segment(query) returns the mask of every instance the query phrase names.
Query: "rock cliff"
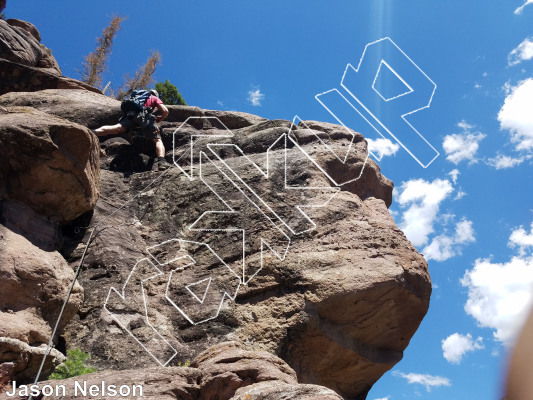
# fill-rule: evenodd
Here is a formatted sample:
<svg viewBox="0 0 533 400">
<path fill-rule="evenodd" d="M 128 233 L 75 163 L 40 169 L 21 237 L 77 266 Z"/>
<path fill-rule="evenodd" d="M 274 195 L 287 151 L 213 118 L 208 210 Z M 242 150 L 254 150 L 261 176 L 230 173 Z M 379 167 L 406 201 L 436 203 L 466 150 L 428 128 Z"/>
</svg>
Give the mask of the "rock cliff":
<svg viewBox="0 0 533 400">
<path fill-rule="evenodd" d="M 91 363 L 103 371 L 89 378 L 120 381 L 138 368 L 148 369 L 152 398 L 231 399 L 328 398 L 363 399 L 376 380 L 398 362 L 428 309 L 431 285 L 426 262 L 396 226 L 387 209 L 392 200 L 392 184 L 368 156 L 364 136 L 335 125 L 314 121 L 268 120 L 246 113 L 205 110 L 196 107 L 170 106 L 170 115 L 162 125 L 162 136 L 172 168 L 163 173 L 155 171 L 152 142 L 131 134 L 99 141 L 89 130 L 116 121 L 120 115 L 120 103 L 75 83 L 67 88 L 37 86 L 23 92 L 3 83 L 0 99 L 0 219 L 2 225 L 0 263 L 0 293 L 17 292 L 21 297 L 0 296 L 0 316 L 8 328 L 0 331 L 0 384 L 16 378 L 28 382 L 37 362 L 17 364 L 16 358 L 48 342 L 60 303 L 79 264 L 82 270 L 60 325 L 61 337 L 54 339 L 60 349 L 79 347 L 92 355 Z M 5 59 L 19 68 L 38 68 L 33 61 Z M 224 364 L 249 357 L 261 358 L 226 370 Z M 57 349 L 45 373 L 62 358 Z M 16 340 L 19 351 L 1 350 Z M 195 359 L 190 368 L 176 368 L 182 362 Z M 26 26 L 26 40 L 39 40 Z M 253 370 L 252 364 L 270 371 L 263 374 Z M 268 364 L 283 365 L 274 372 Z M 49 260 L 36 266 L 31 260 Z"/>
</svg>

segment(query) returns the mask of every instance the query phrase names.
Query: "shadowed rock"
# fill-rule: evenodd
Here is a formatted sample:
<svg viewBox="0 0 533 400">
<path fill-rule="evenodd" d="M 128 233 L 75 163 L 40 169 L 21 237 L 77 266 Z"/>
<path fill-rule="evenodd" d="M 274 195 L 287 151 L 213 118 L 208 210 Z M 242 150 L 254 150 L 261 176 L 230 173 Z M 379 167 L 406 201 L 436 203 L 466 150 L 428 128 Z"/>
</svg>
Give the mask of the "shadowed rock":
<svg viewBox="0 0 533 400">
<path fill-rule="evenodd" d="M 12 199 L 26 204 L 42 215 L 59 222 L 68 221 L 93 208 L 98 198 L 99 154 L 96 137 L 85 127 L 31 108 L 15 107 L 0 110 L 0 138 L 2 145 L 0 149 L 0 199 Z"/>
<path fill-rule="evenodd" d="M 26 383 L 35 378 L 60 311 L 68 289 L 74 277 L 74 273 L 58 252 L 50 252 L 42 250 L 23 237 L 0 225 L 0 380 L 0 390 L 3 385 L 12 380 Z M 79 285 L 75 285 L 72 295 L 66 306 L 59 327 L 60 331 L 78 310 L 83 300 L 83 290 Z M 43 373 L 48 374 L 64 359 L 63 355 L 54 348 L 44 365 Z"/>
</svg>

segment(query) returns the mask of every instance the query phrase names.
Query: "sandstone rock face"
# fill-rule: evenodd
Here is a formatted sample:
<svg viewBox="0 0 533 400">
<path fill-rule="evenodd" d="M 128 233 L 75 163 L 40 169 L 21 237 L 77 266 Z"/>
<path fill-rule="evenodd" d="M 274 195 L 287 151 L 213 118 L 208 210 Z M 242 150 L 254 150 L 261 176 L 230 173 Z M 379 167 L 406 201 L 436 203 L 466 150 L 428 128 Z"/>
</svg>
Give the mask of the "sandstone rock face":
<svg viewBox="0 0 533 400">
<path fill-rule="evenodd" d="M 0 96 L 0 106 L 26 106 L 35 108 L 39 110 L 68 120 L 85 126 L 94 129 L 104 125 L 112 125 L 117 123 L 121 115 L 120 106 L 120 102 L 112 98 L 93 92 L 82 89 L 49 89 L 40 91 L 26 92 L 12 92 Z"/>
<path fill-rule="evenodd" d="M 63 241 L 60 226 L 59 224 L 38 213 L 26 204 L 13 200 L 2 200 L 0 203 L 0 224 L 2 224 L 8 229 L 23 236 L 40 248 L 46 251 L 55 251 L 62 247 Z"/>
<path fill-rule="evenodd" d="M 162 125 L 162 138 L 174 167 L 164 173 L 153 172 L 153 142 L 131 135 L 101 141 L 105 156 L 99 161 L 98 139 L 87 129 L 119 121 L 120 103 L 75 80 L 58 76 L 54 61 L 39 43 L 38 32 L 22 21 L 8 24 L 5 48 L 14 49 L 9 40 L 15 33 L 25 38 L 21 59 L 0 57 L 0 95 L 0 126 L 0 218 L 10 250 L 0 253 L 0 275 L 7 277 L 0 285 L 0 386 L 13 378 L 31 379 L 59 308 L 73 275 L 64 276 L 48 264 L 62 265 L 57 252 L 38 253 L 64 242 L 61 252 L 75 268 L 87 250 L 79 280 L 86 295 L 75 317 L 67 324 L 81 302 L 81 289 L 74 294 L 62 324 L 65 346 L 90 352 L 94 367 L 126 371 L 105 371 L 88 376 L 89 382 L 113 384 L 144 383 L 148 389 L 144 397 L 156 399 L 364 399 L 375 381 L 398 362 L 427 310 L 432 289 L 426 262 L 398 229 L 387 210 L 392 200 L 392 184 L 368 156 L 365 138 L 338 125 L 306 120 L 295 126 L 288 120 L 270 120 L 244 113 L 203 110 L 197 107 L 169 106 L 170 115 Z M 51 276 L 47 290 L 26 283 L 40 284 L 38 276 Z M 16 268 L 18 262 L 33 264 L 39 258 L 40 268 Z M 62 356 L 55 350 L 44 376 Z M 178 368 L 179 363 L 195 358 L 190 368 Z M 24 247 L 20 260 L 11 250 Z M 17 245 L 20 232 L 28 243 Z"/>
<path fill-rule="evenodd" d="M 62 72 L 50 49 L 40 43 L 41 39 L 41 35 L 34 25 L 26 21 L 15 19 L 7 19 L 9 20 L 0 22 L 0 58 L 11 61 L 15 63 L 30 67 L 37 67 L 46 72 L 56 75 L 61 76 Z"/>
<path fill-rule="evenodd" d="M 58 64 L 50 49 L 40 43 L 41 35 L 35 26 L 28 22 L 15 19 L 10 19 L 6 21 L 0 19 L 0 94 L 19 91 L 32 91 L 48 89 L 83 89 L 101 94 L 99 90 L 74 79 L 64 77 Z"/>
<path fill-rule="evenodd" d="M 92 129 L 105 125 L 112 125 L 117 123 L 122 114 L 120 110 L 120 101 L 96 92 L 89 91 L 84 88 L 51 89 L 23 92 L 19 91 L 3 94 L 0 98 L 0 106 L 28 106 L 86 126 Z M 214 110 L 205 110 L 191 106 L 173 106 L 168 106 L 169 116 L 163 127 L 167 133 L 167 137 L 189 117 L 217 117 L 229 129 L 237 129 L 247 127 L 268 120 L 254 115 L 241 112 L 225 112 Z"/>
<path fill-rule="evenodd" d="M 0 387 L 13 379 L 22 382 L 28 382 L 36 376 L 38 370 L 68 289 L 74 277 L 73 272 L 59 252 L 47 252 L 34 245 L 24 237 L 0 225 Z M 58 329 L 63 329 L 69 319 L 78 311 L 83 299 L 83 289 L 77 284 L 66 307 Z M 44 373 L 47 374 L 65 358 L 59 351 L 53 349 L 44 366 Z"/>
<path fill-rule="evenodd" d="M 35 27 L 31 24 L 27 22 L 23 24 L 16 20 L 10 24 L 8 21 L 0 20 L 0 57 L 26 66 L 37 66 L 42 56 L 40 41 L 36 36 L 38 33 Z"/>
<path fill-rule="evenodd" d="M 343 398 L 330 389 L 318 385 L 306 384 L 287 384 L 282 382 L 272 381 L 268 381 L 241 388 L 235 394 L 230 400 L 340 400 Z"/>
<path fill-rule="evenodd" d="M 73 395 L 75 382 L 87 381 L 87 387 L 94 385 L 101 387 L 103 381 L 107 385 L 123 386 L 142 385 L 143 394 L 142 398 L 155 400 L 168 399 L 191 400 L 286 399 L 309 400 L 338 400 L 343 399 L 328 389 L 314 385 L 299 385 L 296 380 L 296 375 L 287 364 L 277 357 L 267 352 L 243 350 L 237 342 L 221 343 L 221 344 L 205 351 L 188 367 L 158 367 L 141 370 L 115 371 L 104 371 L 66 380 L 41 382 L 41 385 L 54 385 L 61 384 L 66 386 L 66 395 L 61 399 L 91 399 L 104 398 L 106 395 Z M 138 391 L 134 396 L 132 391 L 131 395 L 119 396 L 124 399 L 136 399 L 141 398 Z M 41 400 L 53 400 L 56 396 L 43 396 Z M 0 400 L 10 399 L 7 395 L 2 394 Z"/>
<path fill-rule="evenodd" d="M 87 128 L 30 108 L 13 107 L 0 110 L 0 140 L 2 144 L 0 148 L 0 200 L 12 199 L 26 204 L 42 215 L 59 222 L 68 221 L 93 208 L 98 198 L 99 152 L 96 137 Z"/>
<path fill-rule="evenodd" d="M 14 27 L 20 28 L 27 32 L 31 34 L 32 37 L 40 43 L 41 41 L 41 36 L 39 32 L 35 26 L 29 22 L 17 19 L 7 19 L 6 21 L 9 26 Z"/>
<path fill-rule="evenodd" d="M 191 363 L 191 367 L 201 369 L 203 373 L 199 383 L 202 388 L 201 399 L 230 399 L 239 388 L 248 386 L 252 384 L 265 381 L 297 385 L 296 374 L 285 362 L 268 352 L 257 352 L 242 350 L 236 342 L 228 342 L 208 349 L 202 353 Z"/>
<path fill-rule="evenodd" d="M 55 62 L 50 57 L 41 59 L 43 63 L 44 68 L 28 66 L 0 58 L 0 94 L 12 92 L 17 92 L 32 91 L 48 89 L 83 89 L 97 93 L 101 93 L 99 90 L 80 81 L 58 75 L 53 66 Z"/>
<path fill-rule="evenodd" d="M 163 174 L 151 171 L 153 159 L 147 149 L 144 155 L 122 138 L 113 138 L 101 143 L 107 155 L 101 160 L 101 196 L 90 222 L 87 218 L 72 222 L 72 231 L 66 234 L 63 252 L 74 265 L 84 251 L 92 226 L 96 228 L 79 281 L 86 290 L 85 304 L 64 332 L 67 345 L 89 351 L 97 368 L 129 369 L 161 364 L 171 365 L 193 358 L 208 347 L 229 339 L 244 343 L 247 350 L 265 350 L 282 358 L 296 371 L 298 382 L 326 386 L 347 399 L 364 399 L 375 381 L 398 362 L 428 309 L 431 285 L 426 262 L 397 227 L 386 209 L 392 198 L 392 183 L 382 175 L 376 163 L 367 159 L 366 143 L 360 134 L 350 134 L 338 126 L 309 120 L 297 126 L 283 120 L 270 121 L 250 116 L 204 110 L 193 107 L 173 107 L 168 120 L 162 125 L 168 160 L 174 158 L 177 166 Z M 320 389 L 291 388 L 292 383 L 285 382 L 276 387 L 262 386 L 257 389 L 265 399 L 283 393 L 319 398 Z M 84 227 L 91 226 L 84 236 Z"/>
</svg>

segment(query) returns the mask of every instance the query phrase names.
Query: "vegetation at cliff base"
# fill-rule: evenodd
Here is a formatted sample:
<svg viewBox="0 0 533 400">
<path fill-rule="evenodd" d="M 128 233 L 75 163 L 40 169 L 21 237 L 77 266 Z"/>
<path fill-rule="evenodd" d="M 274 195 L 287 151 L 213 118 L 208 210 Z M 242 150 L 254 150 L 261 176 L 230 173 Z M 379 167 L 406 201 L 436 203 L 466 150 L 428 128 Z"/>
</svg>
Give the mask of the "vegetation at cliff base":
<svg viewBox="0 0 533 400">
<path fill-rule="evenodd" d="M 78 349 L 67 350 L 67 360 L 63 363 L 58 366 L 55 370 L 49 377 L 49 379 L 54 380 L 60 380 L 78 376 L 94 372 L 98 370 L 89 366 L 85 365 L 85 363 L 90 357 L 90 355 L 77 348 Z"/>
</svg>

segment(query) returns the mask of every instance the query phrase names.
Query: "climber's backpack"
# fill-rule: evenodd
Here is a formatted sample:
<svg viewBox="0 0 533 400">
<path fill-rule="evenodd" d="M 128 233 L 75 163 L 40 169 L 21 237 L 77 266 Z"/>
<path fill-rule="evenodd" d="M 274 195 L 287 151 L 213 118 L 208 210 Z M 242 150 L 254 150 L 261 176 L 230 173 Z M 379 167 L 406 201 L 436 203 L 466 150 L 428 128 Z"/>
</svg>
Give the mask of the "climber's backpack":
<svg viewBox="0 0 533 400">
<path fill-rule="evenodd" d="M 146 101 L 151 95 L 150 91 L 144 90 L 134 90 L 128 95 L 123 98 L 121 105 L 121 109 L 124 115 L 136 115 L 144 110 L 144 105 Z"/>
</svg>

